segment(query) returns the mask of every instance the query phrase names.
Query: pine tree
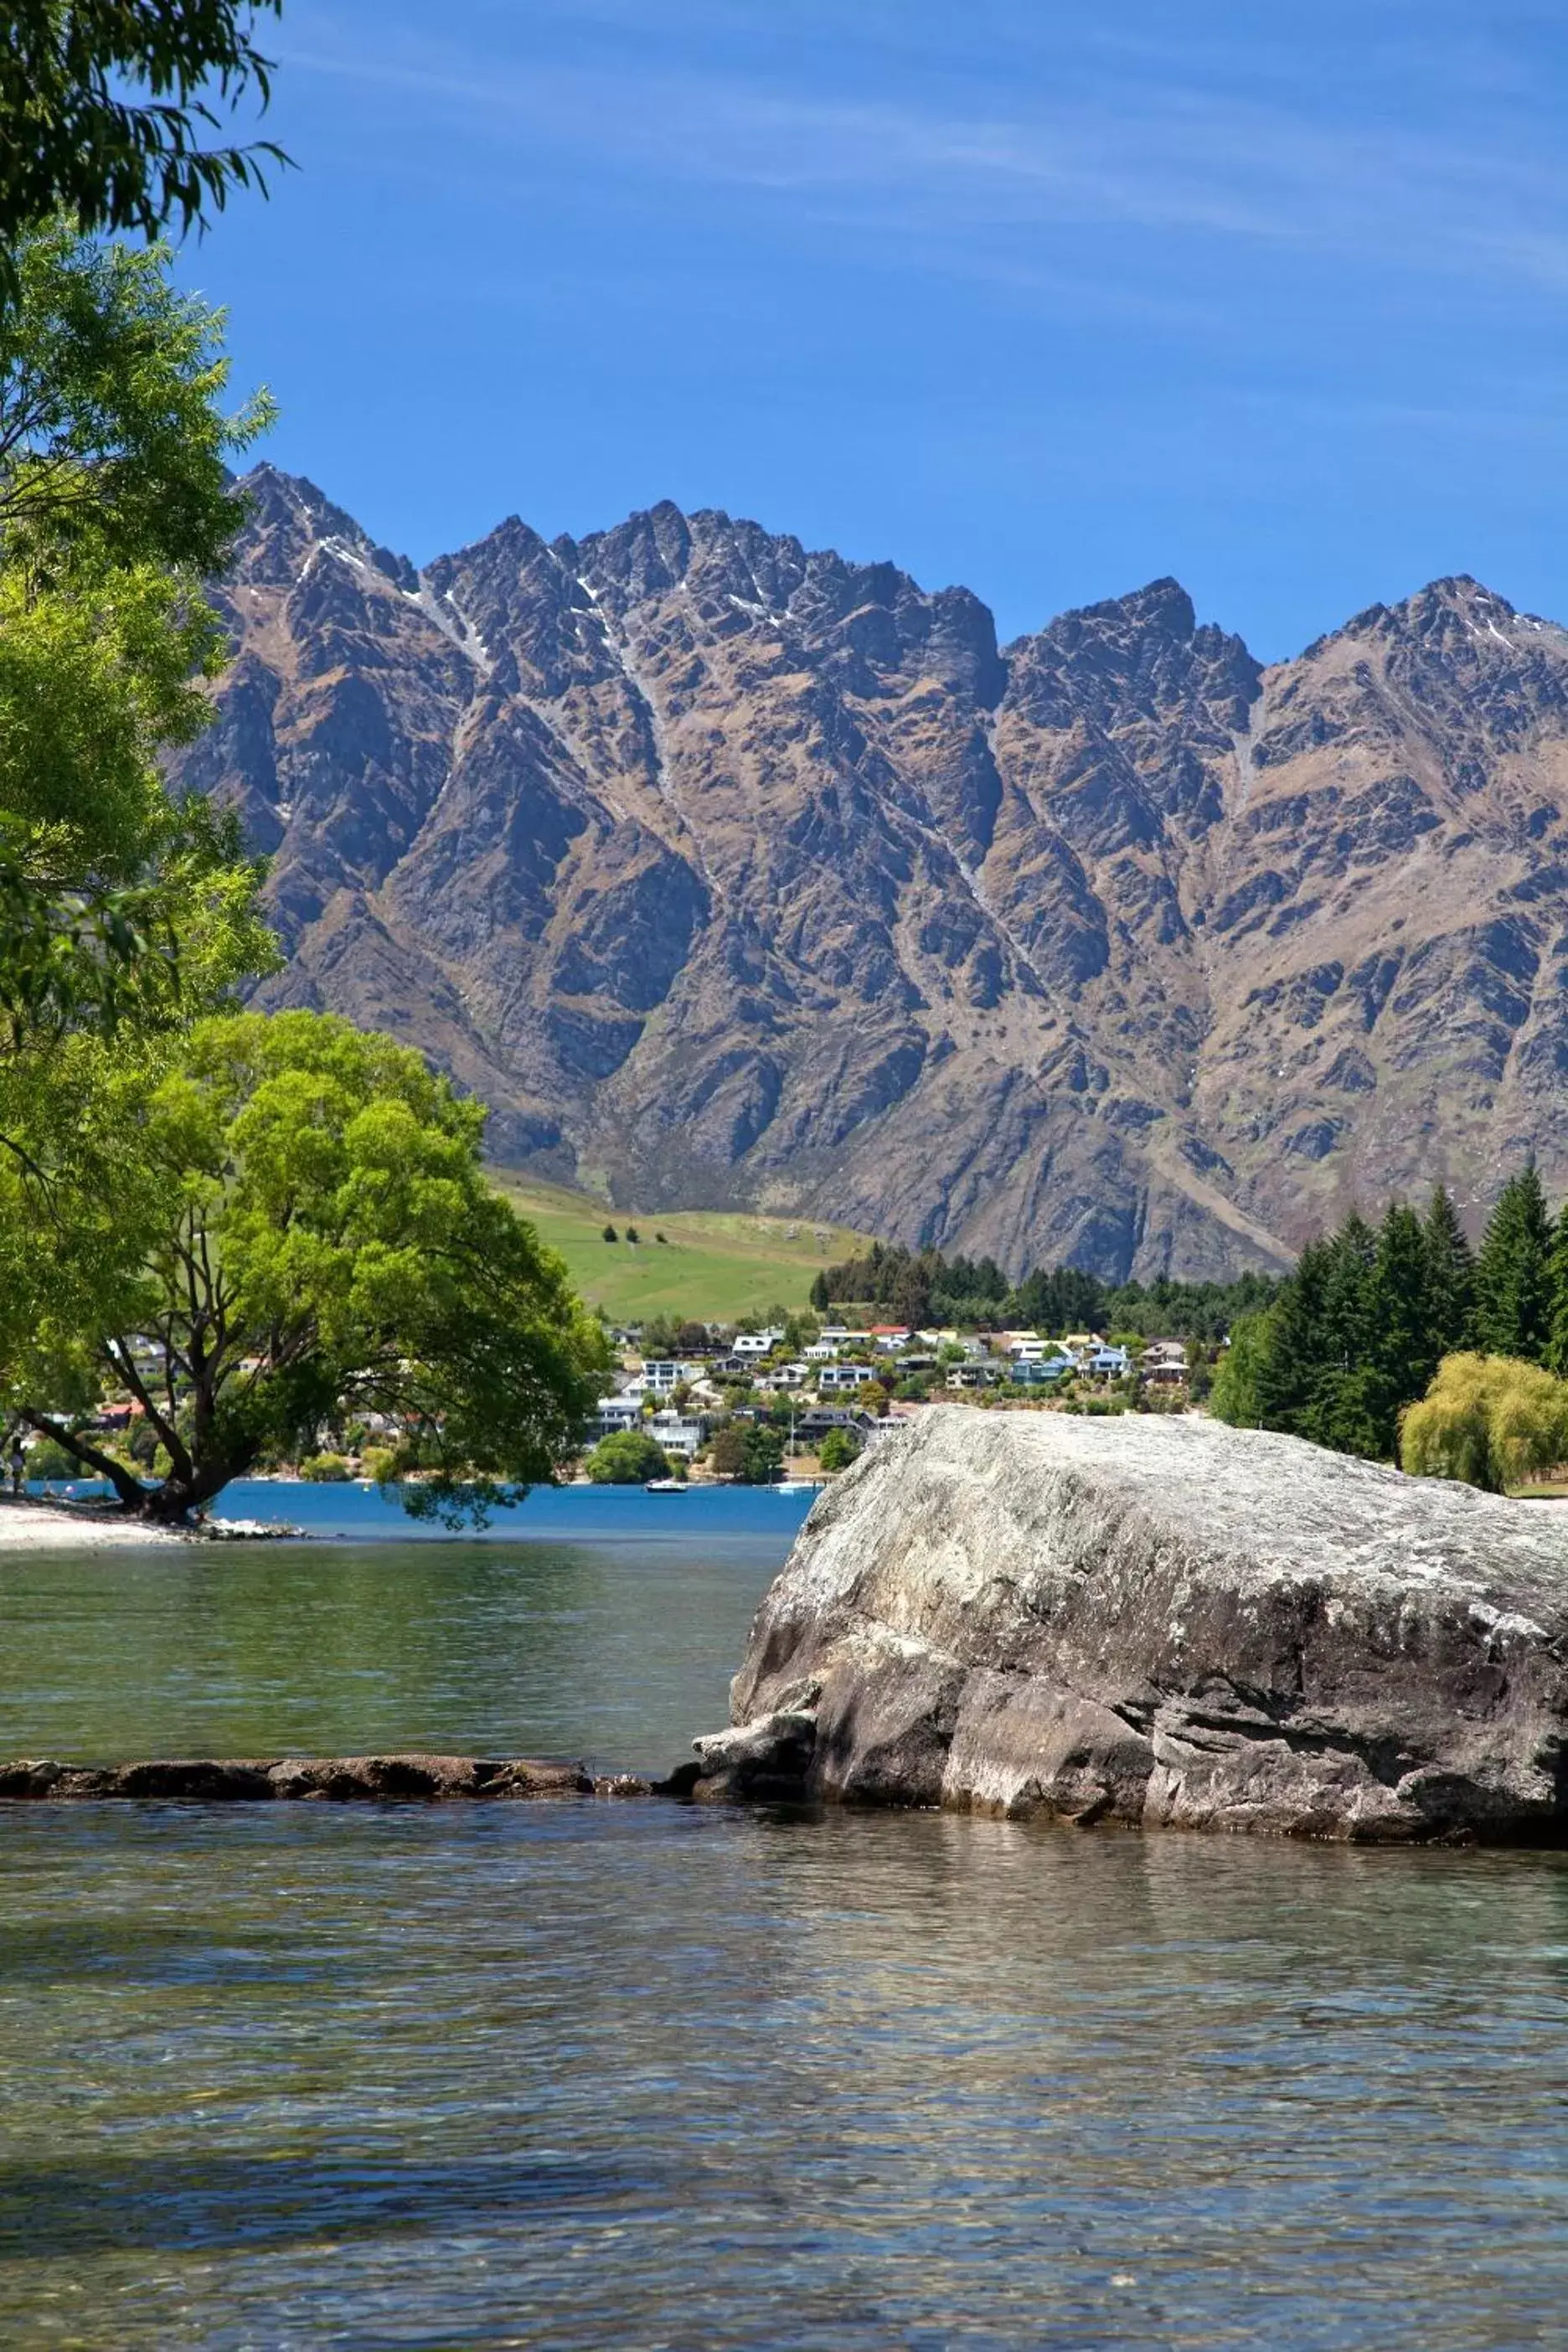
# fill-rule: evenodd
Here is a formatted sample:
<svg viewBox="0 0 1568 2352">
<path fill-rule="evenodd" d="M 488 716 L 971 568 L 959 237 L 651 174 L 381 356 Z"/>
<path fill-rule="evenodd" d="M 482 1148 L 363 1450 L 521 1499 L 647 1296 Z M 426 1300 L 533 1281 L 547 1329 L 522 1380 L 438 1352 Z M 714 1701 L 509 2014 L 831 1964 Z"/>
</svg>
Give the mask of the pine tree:
<svg viewBox="0 0 1568 2352">
<path fill-rule="evenodd" d="M 1429 1340 L 1438 1360 L 1465 1347 L 1469 1339 L 1475 1304 L 1475 1258 L 1447 1190 L 1440 1185 L 1433 1192 L 1424 1225 L 1426 1257 L 1425 1292 Z"/>
<path fill-rule="evenodd" d="M 1425 1395 L 1443 1351 L 1434 1336 L 1429 1294 L 1426 1237 L 1421 1222 L 1410 1208 L 1398 1203 L 1390 1205 L 1379 1231 L 1375 1260 L 1368 1281 L 1366 1308 L 1366 1363 L 1356 1402 L 1365 1421 L 1369 1451 L 1384 1460 L 1396 1457 L 1400 1411 Z"/>
<path fill-rule="evenodd" d="M 1331 1368 L 1330 1338 L 1325 1306 L 1330 1245 L 1321 1241 L 1307 1246 L 1266 1320 L 1258 1358 L 1252 1369 L 1252 1394 L 1259 1426 L 1303 1435 L 1313 1434 L 1309 1423 L 1315 1400 Z"/>
<path fill-rule="evenodd" d="M 1568 1203 L 1564 1204 L 1554 1228 L 1549 1261 L 1550 1305 L 1549 1338 L 1545 1352 L 1545 1364 L 1560 1377 L 1568 1378 Z"/>
<path fill-rule="evenodd" d="M 1379 1450 L 1366 1392 L 1371 1349 L 1371 1297 L 1378 1241 L 1366 1223 L 1354 1210 L 1325 1247 L 1322 1298 L 1323 1362 L 1311 1401 L 1302 1419 L 1301 1433 L 1318 1443 L 1342 1452 L 1371 1454 Z"/>
<path fill-rule="evenodd" d="M 811 1307 L 819 1313 L 826 1313 L 831 1310 L 831 1300 L 826 1275 L 819 1271 L 812 1283 L 809 1295 Z"/>
<path fill-rule="evenodd" d="M 1490 1217 L 1477 1262 L 1475 1337 L 1482 1352 L 1537 1362 L 1542 1359 L 1549 1334 L 1551 1302 L 1549 1265 L 1552 1240 L 1551 1223 L 1539 1175 L 1532 1162 L 1505 1184 Z"/>
</svg>

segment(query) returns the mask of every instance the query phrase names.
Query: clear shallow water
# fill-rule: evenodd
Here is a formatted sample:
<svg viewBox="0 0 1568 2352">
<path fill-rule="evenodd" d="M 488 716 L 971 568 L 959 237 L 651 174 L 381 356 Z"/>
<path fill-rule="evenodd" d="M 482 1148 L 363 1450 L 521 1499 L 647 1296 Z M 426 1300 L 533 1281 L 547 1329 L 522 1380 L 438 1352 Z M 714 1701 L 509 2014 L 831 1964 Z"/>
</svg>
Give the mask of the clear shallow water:
<svg viewBox="0 0 1568 2352">
<path fill-rule="evenodd" d="M 1551 1856 L 1362 1854 L 1236 1841 L 1090 1835 L 930 1816 L 788 1818 L 646 1804 L 406 1809 L 0 1808 L 0 2342 L 99 2347 L 1500 2347 L 1563 2342 L 1568 2255 L 1568 1868 Z M 723 1685 L 783 1539 L 733 1530 L 690 1547 L 646 1542 L 326 1545 L 239 1552 L 0 1561 L 0 1748 L 109 1754 L 195 1746 L 352 1748 L 394 1738 L 663 1761 L 723 1712 Z"/>
<path fill-rule="evenodd" d="M 272 1498 L 272 1514 L 340 1540 L 153 1548 L 81 1554 L 0 1552 L 0 1755 L 29 1753 L 84 1761 L 133 1755 L 361 1752 L 389 1746 L 459 1752 L 575 1754 L 617 1768 L 669 1767 L 697 1731 L 726 1720 L 728 1686 L 757 1602 L 784 1559 L 812 1497 L 731 1488 L 669 1499 L 616 1489 L 539 1490 L 482 1538 L 434 1540 L 372 1490 L 256 1484 L 235 1509 L 253 1516 L 255 1496 Z"/>
</svg>

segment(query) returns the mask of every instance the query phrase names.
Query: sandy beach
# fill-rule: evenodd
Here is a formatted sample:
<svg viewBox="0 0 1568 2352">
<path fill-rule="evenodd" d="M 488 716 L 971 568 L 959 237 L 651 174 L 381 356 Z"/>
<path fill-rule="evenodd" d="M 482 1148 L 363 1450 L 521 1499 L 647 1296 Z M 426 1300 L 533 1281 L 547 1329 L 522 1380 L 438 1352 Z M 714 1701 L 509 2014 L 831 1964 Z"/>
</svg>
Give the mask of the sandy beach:
<svg viewBox="0 0 1568 2352">
<path fill-rule="evenodd" d="M 105 1505 L 49 1503 L 34 1497 L 0 1496 L 0 1550 L 31 1549 L 92 1549 L 179 1544 L 193 1539 L 177 1532 L 123 1518 Z"/>
</svg>

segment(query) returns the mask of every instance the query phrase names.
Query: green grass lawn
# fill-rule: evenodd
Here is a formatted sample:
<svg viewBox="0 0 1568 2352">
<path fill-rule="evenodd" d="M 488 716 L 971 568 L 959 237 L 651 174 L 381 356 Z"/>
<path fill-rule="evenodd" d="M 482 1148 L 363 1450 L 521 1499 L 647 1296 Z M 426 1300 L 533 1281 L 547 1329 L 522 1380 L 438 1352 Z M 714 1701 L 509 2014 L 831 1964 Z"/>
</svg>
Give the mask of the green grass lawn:
<svg viewBox="0 0 1568 2352">
<path fill-rule="evenodd" d="M 497 1171 L 497 1184 L 564 1260 L 577 1289 L 616 1322 L 638 1322 L 658 1314 L 721 1324 L 765 1315 L 770 1307 L 805 1308 L 815 1273 L 866 1246 L 867 1237 L 843 1227 L 741 1212 L 695 1211 L 649 1214 L 613 1211 L 581 1193 Z M 621 1238 L 611 1245 L 601 1238 L 605 1223 L 613 1223 Z M 637 1227 L 640 1242 L 631 1245 L 624 1238 L 628 1223 Z"/>
</svg>

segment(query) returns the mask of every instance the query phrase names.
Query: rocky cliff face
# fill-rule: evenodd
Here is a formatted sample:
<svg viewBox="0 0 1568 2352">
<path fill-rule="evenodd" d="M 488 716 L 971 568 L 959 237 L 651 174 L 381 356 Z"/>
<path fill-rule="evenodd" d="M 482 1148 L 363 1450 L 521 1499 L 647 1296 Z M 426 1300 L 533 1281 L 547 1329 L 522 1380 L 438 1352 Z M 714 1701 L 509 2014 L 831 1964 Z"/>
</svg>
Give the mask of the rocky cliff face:
<svg viewBox="0 0 1568 2352">
<path fill-rule="evenodd" d="M 736 1730 L 702 1738 L 679 1785 L 695 1794 L 807 1795 L 1140 1826 L 1239 1830 L 1377 1843 L 1449 1839 L 1567 1843 L 1568 1528 L 1547 1507 L 1501 1500 L 1326 1453 L 1292 1439 L 1173 1416 L 1105 1422 L 937 1408 L 879 1444 L 819 1501 L 758 1614 L 731 1698 Z"/>
<path fill-rule="evenodd" d="M 236 800 L 274 863 L 270 902 L 291 958 L 266 1001 L 330 1006 L 416 1041 L 494 1106 L 493 1151 L 642 1206 L 754 1202 L 1023 1264 L 1063 1257 L 1114 1276 L 1279 1265 L 1326 1216 L 1442 1175 L 1479 1204 L 1531 1147 L 1558 1188 L 1568 1187 L 1567 1031 L 1560 980 L 1568 915 L 1568 635 L 1459 580 L 1363 615 L 1295 662 L 1267 672 L 1166 581 L 998 649 L 988 611 L 963 589 L 928 593 L 890 565 L 855 565 L 721 515 L 658 508 L 605 533 L 547 544 L 518 520 L 417 573 L 309 486 L 263 467 L 225 602 L 237 648 L 213 732 L 182 762 L 182 782 Z"/>
</svg>

